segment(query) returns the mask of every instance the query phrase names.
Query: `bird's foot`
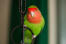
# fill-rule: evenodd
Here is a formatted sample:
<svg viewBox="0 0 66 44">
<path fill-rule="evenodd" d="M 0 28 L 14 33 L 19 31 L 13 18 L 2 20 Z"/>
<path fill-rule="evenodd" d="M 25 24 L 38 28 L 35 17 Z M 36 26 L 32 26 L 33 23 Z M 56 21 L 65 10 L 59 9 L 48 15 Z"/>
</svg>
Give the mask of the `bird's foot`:
<svg viewBox="0 0 66 44">
<path fill-rule="evenodd" d="M 36 35 L 32 35 L 32 39 L 36 38 Z"/>
</svg>

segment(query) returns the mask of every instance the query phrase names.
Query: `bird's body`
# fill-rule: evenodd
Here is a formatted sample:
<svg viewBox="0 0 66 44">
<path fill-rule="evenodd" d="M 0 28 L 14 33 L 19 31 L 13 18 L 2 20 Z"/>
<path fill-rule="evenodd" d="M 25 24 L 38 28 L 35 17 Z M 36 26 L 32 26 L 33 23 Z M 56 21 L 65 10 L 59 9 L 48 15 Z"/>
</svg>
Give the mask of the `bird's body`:
<svg viewBox="0 0 66 44">
<path fill-rule="evenodd" d="M 26 25 L 28 28 L 30 28 L 34 34 L 35 37 L 37 37 L 43 28 L 45 24 L 45 21 L 41 13 L 39 10 L 36 6 L 31 6 L 28 8 L 28 11 L 27 14 L 25 15 L 25 17 L 24 17 L 24 25 Z M 24 33 L 24 41 L 25 41 L 25 44 L 31 44 L 32 41 L 32 35 L 31 32 L 27 29 L 25 30 L 25 33 Z M 30 14 L 32 14 L 32 16 Z M 31 13 L 30 12 L 31 12 Z"/>
</svg>

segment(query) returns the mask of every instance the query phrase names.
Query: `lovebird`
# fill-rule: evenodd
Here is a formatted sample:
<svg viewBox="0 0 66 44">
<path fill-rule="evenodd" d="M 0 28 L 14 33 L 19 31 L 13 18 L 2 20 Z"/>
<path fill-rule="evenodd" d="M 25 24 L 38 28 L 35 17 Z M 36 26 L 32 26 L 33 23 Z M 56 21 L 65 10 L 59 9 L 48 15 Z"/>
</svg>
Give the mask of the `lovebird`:
<svg viewBox="0 0 66 44">
<path fill-rule="evenodd" d="M 25 15 L 24 20 L 24 25 L 29 28 L 30 28 L 33 33 L 34 33 L 34 36 L 32 36 L 32 34 L 27 28 L 24 32 L 24 43 L 27 44 L 32 44 L 32 39 L 37 37 L 38 36 L 45 25 L 45 19 L 43 17 L 41 12 L 37 6 L 33 5 L 32 5 L 28 7 L 27 12 Z"/>
</svg>

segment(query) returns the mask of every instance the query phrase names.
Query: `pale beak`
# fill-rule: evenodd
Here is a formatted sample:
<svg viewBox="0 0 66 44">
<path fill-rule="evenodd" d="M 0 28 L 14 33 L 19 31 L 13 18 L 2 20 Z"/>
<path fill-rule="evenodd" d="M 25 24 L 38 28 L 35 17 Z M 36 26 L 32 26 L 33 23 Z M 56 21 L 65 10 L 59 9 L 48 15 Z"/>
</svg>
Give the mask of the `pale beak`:
<svg viewBox="0 0 66 44">
<path fill-rule="evenodd" d="M 31 12 L 31 16 L 33 17 L 35 13 L 32 11 Z"/>
</svg>

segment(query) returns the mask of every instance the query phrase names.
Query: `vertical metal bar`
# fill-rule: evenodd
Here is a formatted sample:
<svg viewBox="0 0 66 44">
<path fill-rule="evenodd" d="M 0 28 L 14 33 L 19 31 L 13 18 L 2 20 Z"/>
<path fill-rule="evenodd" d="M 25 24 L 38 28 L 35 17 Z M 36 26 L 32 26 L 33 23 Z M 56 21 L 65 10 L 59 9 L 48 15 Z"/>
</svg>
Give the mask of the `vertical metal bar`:
<svg viewBox="0 0 66 44">
<path fill-rule="evenodd" d="M 24 0 L 24 5 L 25 10 L 23 12 L 22 7 L 22 2 L 23 0 L 19 0 L 19 9 L 21 16 L 21 22 L 22 34 L 22 44 L 24 44 L 24 17 L 26 10 L 26 0 Z"/>
<path fill-rule="evenodd" d="M 21 14 L 22 4 L 22 0 L 19 0 L 19 11 Z"/>
<path fill-rule="evenodd" d="M 21 16 L 21 22 L 22 34 L 22 43 L 20 44 L 24 44 L 24 27 L 23 29 L 24 21 L 24 14 L 22 12 L 22 0 L 19 0 L 19 9 Z"/>
<path fill-rule="evenodd" d="M 21 14 L 21 22 L 22 34 L 22 44 L 24 44 L 24 14 Z"/>
</svg>

